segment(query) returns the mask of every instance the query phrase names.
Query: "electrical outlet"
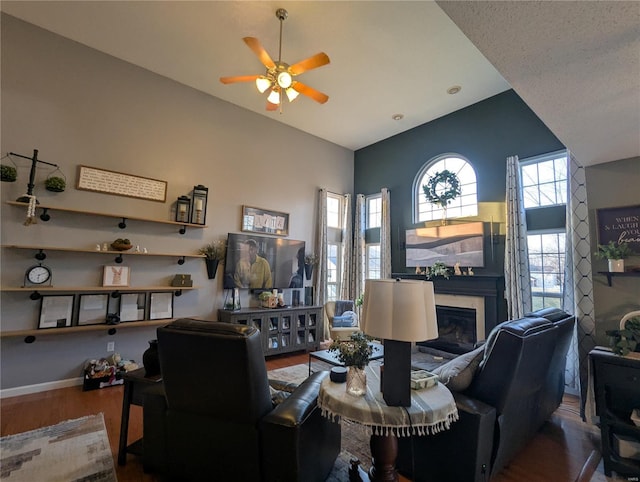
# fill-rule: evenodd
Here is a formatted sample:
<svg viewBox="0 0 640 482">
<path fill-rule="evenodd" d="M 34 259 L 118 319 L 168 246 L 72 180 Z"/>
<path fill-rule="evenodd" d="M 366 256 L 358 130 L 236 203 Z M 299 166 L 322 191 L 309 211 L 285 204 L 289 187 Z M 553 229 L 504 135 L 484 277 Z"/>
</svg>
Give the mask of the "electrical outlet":
<svg viewBox="0 0 640 482">
<path fill-rule="evenodd" d="M 114 352 L 115 350 L 115 342 L 108 342 L 107 345 L 107 352 Z"/>
</svg>

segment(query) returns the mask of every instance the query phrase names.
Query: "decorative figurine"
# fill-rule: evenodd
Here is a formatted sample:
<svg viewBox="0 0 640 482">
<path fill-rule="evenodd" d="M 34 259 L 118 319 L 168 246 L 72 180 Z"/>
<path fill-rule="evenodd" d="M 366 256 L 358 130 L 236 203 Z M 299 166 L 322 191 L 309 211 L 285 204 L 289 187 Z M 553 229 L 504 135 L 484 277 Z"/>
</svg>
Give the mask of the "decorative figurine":
<svg viewBox="0 0 640 482">
<path fill-rule="evenodd" d="M 462 273 L 460 269 L 460 263 L 458 262 L 456 262 L 454 266 L 454 275 L 455 275 L 459 276 L 463 274 Z"/>
</svg>

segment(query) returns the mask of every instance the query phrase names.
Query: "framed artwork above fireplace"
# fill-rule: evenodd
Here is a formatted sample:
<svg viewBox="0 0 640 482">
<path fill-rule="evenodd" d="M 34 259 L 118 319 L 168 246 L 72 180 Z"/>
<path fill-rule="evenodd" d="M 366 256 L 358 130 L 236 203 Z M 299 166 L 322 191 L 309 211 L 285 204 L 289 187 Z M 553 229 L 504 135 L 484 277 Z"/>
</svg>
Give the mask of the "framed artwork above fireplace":
<svg viewBox="0 0 640 482">
<path fill-rule="evenodd" d="M 454 266 L 457 262 L 463 267 L 484 267 L 484 252 L 483 248 L 484 232 L 483 222 L 475 222 L 471 223 L 459 224 L 410 229 L 406 231 L 406 267 L 422 267 L 431 266 L 437 262 L 441 262 L 448 266 Z"/>
</svg>

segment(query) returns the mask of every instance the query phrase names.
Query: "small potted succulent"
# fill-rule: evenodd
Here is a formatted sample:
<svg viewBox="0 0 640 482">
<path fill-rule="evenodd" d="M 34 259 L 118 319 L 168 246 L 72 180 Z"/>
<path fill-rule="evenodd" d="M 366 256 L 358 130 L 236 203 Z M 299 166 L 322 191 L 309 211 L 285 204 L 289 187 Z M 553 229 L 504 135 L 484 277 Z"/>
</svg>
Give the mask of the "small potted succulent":
<svg viewBox="0 0 640 482">
<path fill-rule="evenodd" d="M 633 252 L 627 243 L 620 244 L 610 240 L 606 245 L 598 244 L 598 250 L 595 255 L 600 259 L 608 259 L 608 272 L 624 272 L 624 260 L 635 253 Z"/>
<path fill-rule="evenodd" d="M 226 254 L 226 240 L 220 239 L 206 245 L 198 250 L 198 253 L 205 256 L 205 261 L 208 275 L 208 279 L 215 279 L 217 270 L 219 263 L 224 261 Z"/>
<path fill-rule="evenodd" d="M 56 176 L 50 176 L 45 181 L 45 187 L 48 191 L 55 192 L 61 192 L 65 191 L 66 187 L 66 181 L 64 178 Z"/>
<path fill-rule="evenodd" d="M 15 182 L 17 178 L 17 171 L 15 167 L 10 165 L 2 164 L 0 167 L 0 180 L 3 182 Z"/>
</svg>

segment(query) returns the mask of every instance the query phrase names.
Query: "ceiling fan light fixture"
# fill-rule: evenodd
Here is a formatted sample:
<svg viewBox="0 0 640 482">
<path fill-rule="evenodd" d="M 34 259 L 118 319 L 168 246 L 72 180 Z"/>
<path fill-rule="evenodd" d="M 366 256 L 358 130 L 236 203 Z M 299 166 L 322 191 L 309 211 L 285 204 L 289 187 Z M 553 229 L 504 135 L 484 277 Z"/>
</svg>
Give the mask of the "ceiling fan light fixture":
<svg viewBox="0 0 640 482">
<path fill-rule="evenodd" d="M 282 72 L 280 72 L 277 76 L 277 82 L 280 87 L 284 89 L 291 87 L 292 83 L 292 75 L 285 71 Z"/>
<path fill-rule="evenodd" d="M 274 87 L 268 96 L 267 101 L 272 104 L 278 105 L 280 102 L 280 91 L 275 88 Z"/>
<path fill-rule="evenodd" d="M 272 85 L 271 81 L 267 78 L 263 76 L 261 76 L 256 79 L 256 86 L 259 92 L 263 93 Z"/>
<path fill-rule="evenodd" d="M 285 90 L 285 92 L 290 103 L 291 102 L 292 102 L 298 97 L 299 93 L 294 89 L 290 87 Z"/>
</svg>

